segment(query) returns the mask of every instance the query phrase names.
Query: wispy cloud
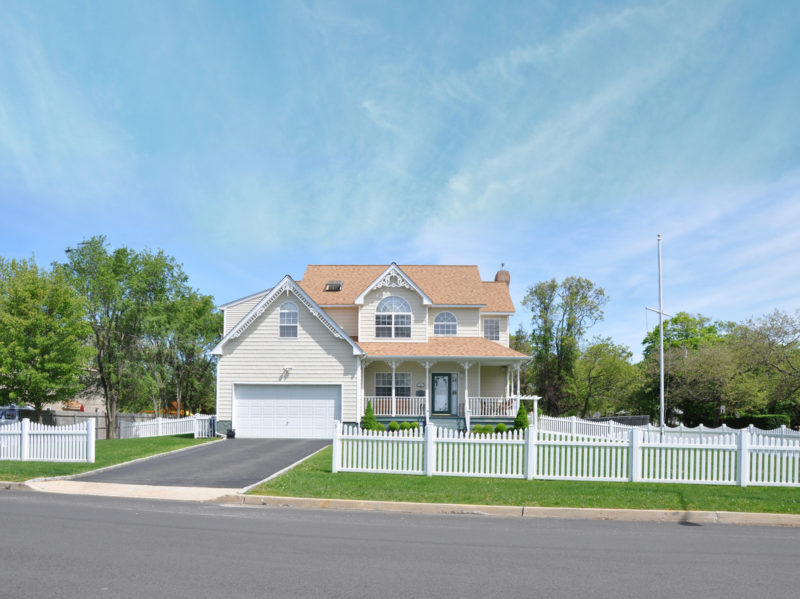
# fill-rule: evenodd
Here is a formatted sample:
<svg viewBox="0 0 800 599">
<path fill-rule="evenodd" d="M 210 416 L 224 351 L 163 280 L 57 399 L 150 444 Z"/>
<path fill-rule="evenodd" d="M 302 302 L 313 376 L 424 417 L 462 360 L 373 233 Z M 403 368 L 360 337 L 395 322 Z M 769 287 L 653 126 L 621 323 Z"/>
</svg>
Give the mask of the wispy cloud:
<svg viewBox="0 0 800 599">
<path fill-rule="evenodd" d="M 13 172 L 6 175 L 9 179 L 19 176 L 31 194 L 46 202 L 82 205 L 112 202 L 122 191 L 132 188 L 137 159 L 129 147 L 127 136 L 109 119 L 105 118 L 90 90 L 82 89 L 80 83 L 71 74 L 56 67 L 40 40 L 28 30 L 23 29 L 13 17 L 0 20 L 0 70 L 7 84 L 0 88 L 0 146 L 4 155 L 13 165 Z"/>
</svg>

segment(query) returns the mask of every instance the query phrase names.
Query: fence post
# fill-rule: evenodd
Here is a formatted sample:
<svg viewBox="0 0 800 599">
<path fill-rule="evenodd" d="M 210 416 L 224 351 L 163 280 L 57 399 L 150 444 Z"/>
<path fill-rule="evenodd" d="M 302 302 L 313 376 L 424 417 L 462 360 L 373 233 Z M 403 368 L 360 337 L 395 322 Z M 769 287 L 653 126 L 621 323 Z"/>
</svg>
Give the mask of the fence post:
<svg viewBox="0 0 800 599">
<path fill-rule="evenodd" d="M 198 438 L 200 436 L 199 431 L 199 421 L 196 414 L 192 416 L 193 422 L 194 438 Z"/>
<path fill-rule="evenodd" d="M 575 425 L 576 417 L 571 415 L 570 420 L 570 434 L 575 434 Z"/>
<path fill-rule="evenodd" d="M 158 417 L 156 423 L 157 432 L 157 436 L 162 436 L 162 422 L 160 417 Z"/>
<path fill-rule="evenodd" d="M 28 418 L 24 418 L 21 422 L 21 426 L 20 449 L 20 460 L 24 461 L 29 459 L 29 441 L 30 437 L 29 432 L 29 426 L 30 422 Z"/>
<path fill-rule="evenodd" d="M 433 476 L 435 465 L 435 446 L 436 426 L 433 424 L 428 424 L 425 429 L 425 475 L 429 477 Z"/>
<path fill-rule="evenodd" d="M 750 460 L 749 455 L 750 435 L 750 431 L 746 429 L 739 430 L 738 443 L 738 472 L 737 481 L 739 486 L 744 487 L 748 487 L 750 476 Z"/>
<path fill-rule="evenodd" d="M 614 438 L 615 432 L 615 423 L 613 420 L 609 420 L 609 437 Z"/>
<path fill-rule="evenodd" d="M 639 429 L 631 429 L 629 435 L 629 478 L 631 482 L 640 482 L 641 478 L 641 435 Z"/>
<path fill-rule="evenodd" d="M 525 453 L 524 472 L 526 480 L 532 480 L 535 475 L 537 467 L 537 451 L 536 446 L 537 434 L 537 429 L 529 426 L 525 432 Z"/>
<path fill-rule="evenodd" d="M 96 437 L 95 422 L 95 418 L 88 418 L 86 421 L 86 444 L 87 442 L 86 451 L 86 461 L 89 463 L 95 463 L 95 443 Z"/>
<path fill-rule="evenodd" d="M 332 473 L 336 473 L 339 471 L 341 464 L 341 446 L 342 422 L 338 421 L 334 421 L 332 445 Z"/>
</svg>

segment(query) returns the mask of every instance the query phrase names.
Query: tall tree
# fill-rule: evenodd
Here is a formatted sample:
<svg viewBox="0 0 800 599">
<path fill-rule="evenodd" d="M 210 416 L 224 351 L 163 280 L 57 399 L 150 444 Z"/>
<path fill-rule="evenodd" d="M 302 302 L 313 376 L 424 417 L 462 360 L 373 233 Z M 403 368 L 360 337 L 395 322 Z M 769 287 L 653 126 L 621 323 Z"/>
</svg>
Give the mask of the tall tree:
<svg viewBox="0 0 800 599">
<path fill-rule="evenodd" d="M 770 409 L 778 413 L 789 413 L 794 426 L 800 425 L 800 309 L 793 315 L 776 309 L 771 313 L 760 318 L 748 320 L 737 329 L 741 349 L 751 367 L 765 371 L 763 376 L 769 376 L 772 384 L 770 391 Z"/>
<path fill-rule="evenodd" d="M 39 269 L 33 260 L 5 261 L 0 257 L 0 374 L 0 395 L 8 401 L 32 404 L 36 411 L 36 419 L 40 419 L 43 403 L 63 401 L 77 393 L 82 386 L 80 376 L 86 372 L 93 349 L 86 344 L 91 330 L 83 318 L 83 305 L 81 299 L 70 286 L 60 270 L 47 271 Z"/>
<path fill-rule="evenodd" d="M 712 322 L 710 318 L 700 314 L 692 315 L 685 312 L 679 312 L 675 316 L 665 320 L 663 324 L 664 332 L 664 348 L 679 348 L 686 352 L 692 349 L 697 349 L 701 343 L 718 341 L 734 328 L 733 323 L 719 322 Z M 660 334 L 659 327 L 655 326 L 646 336 L 642 342 L 644 346 L 643 353 L 645 357 L 658 353 Z"/>
<path fill-rule="evenodd" d="M 630 362 L 632 354 L 628 348 L 614 343 L 611 338 L 596 338 L 582 349 L 576 365 L 571 383 L 571 389 L 579 415 L 584 418 L 596 411 L 602 414 L 614 413 L 629 406 L 631 397 L 641 384 L 641 370 Z"/>
<path fill-rule="evenodd" d="M 587 279 L 580 277 L 568 277 L 560 284 L 554 279 L 538 283 L 529 289 L 522 304 L 532 312 L 532 330 L 530 338 L 533 353 L 532 368 L 534 385 L 543 399 L 543 408 L 549 415 L 560 415 L 569 409 L 571 397 L 569 386 L 579 354 L 579 344 L 587 329 L 603 318 L 603 307 L 607 301 L 604 290 Z"/>
<path fill-rule="evenodd" d="M 105 236 L 96 236 L 69 250 L 67 263 L 61 266 L 76 290 L 85 298 L 86 318 L 91 327 L 93 343 L 96 349 L 95 363 L 99 384 L 104 394 L 106 406 L 106 423 L 109 436 L 113 436 L 117 412 L 120 405 L 136 406 L 141 403 L 142 391 L 151 388 L 140 379 L 145 350 L 159 334 L 169 303 L 186 290 L 186 276 L 174 259 L 161 252 L 144 251 L 136 252 L 124 246 L 110 252 L 106 249 Z"/>
</svg>

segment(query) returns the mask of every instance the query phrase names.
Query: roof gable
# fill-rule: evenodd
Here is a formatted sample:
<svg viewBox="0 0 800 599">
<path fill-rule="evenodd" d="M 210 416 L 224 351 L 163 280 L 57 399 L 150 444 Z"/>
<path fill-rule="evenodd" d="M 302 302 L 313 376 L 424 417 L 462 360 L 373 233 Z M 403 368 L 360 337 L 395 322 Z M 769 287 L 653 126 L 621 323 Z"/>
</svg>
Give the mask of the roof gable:
<svg viewBox="0 0 800 599">
<path fill-rule="evenodd" d="M 358 305 L 364 303 L 364 298 L 370 291 L 384 287 L 402 287 L 410 289 L 419 293 L 423 300 L 423 304 L 428 305 L 434 303 L 424 292 L 403 270 L 394 263 L 393 263 L 382 273 L 355 298 L 354 303 Z"/>
<path fill-rule="evenodd" d="M 337 338 L 342 339 L 352 346 L 354 355 L 363 355 L 363 351 L 320 307 L 290 276 L 286 275 L 275 287 L 254 306 L 252 310 L 239 321 L 223 338 L 211 352 L 214 355 L 221 355 L 224 344 L 231 340 L 238 337 L 263 314 L 265 310 L 283 294 L 292 294 Z"/>
</svg>

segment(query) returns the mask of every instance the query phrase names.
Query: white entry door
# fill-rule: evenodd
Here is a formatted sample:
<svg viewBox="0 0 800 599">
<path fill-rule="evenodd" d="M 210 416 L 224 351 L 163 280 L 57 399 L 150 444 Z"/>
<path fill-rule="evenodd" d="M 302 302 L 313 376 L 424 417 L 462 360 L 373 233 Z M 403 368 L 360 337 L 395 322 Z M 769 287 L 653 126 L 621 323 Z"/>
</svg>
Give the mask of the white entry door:
<svg viewBox="0 0 800 599">
<path fill-rule="evenodd" d="M 260 385 L 238 384 L 234 386 L 234 418 L 233 425 L 237 438 L 315 438 L 326 439 L 332 437 L 334 420 L 341 412 L 341 387 L 337 385 Z"/>
</svg>

